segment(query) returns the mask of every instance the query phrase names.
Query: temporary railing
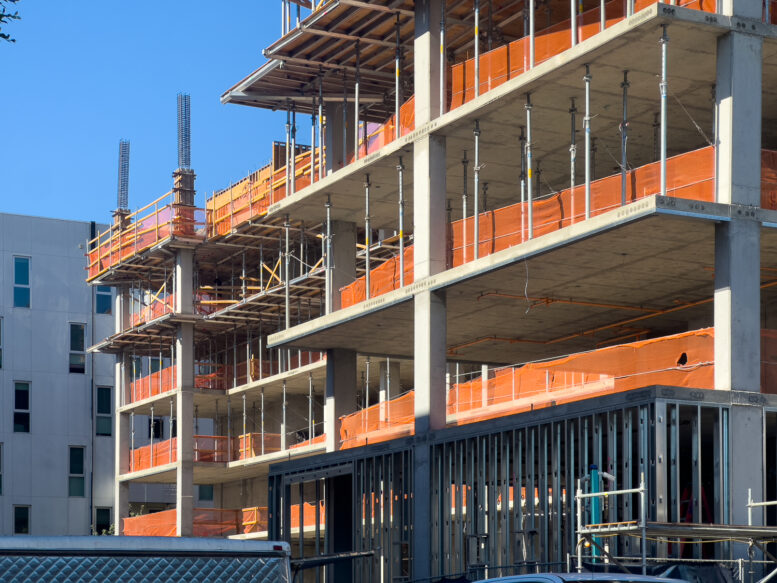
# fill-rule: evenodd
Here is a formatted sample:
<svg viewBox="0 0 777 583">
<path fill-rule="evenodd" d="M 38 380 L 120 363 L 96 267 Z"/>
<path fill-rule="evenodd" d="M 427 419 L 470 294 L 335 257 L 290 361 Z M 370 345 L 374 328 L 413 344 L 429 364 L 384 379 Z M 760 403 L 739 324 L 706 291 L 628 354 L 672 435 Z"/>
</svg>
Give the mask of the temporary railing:
<svg viewBox="0 0 777 583">
<path fill-rule="evenodd" d="M 237 436 L 233 440 L 233 447 L 232 460 L 243 460 L 262 455 L 279 451 L 281 450 L 281 438 L 280 434 L 274 433 L 255 433 L 255 432 Z"/>
<path fill-rule="evenodd" d="M 325 443 L 326 439 L 326 434 L 324 433 L 309 439 L 304 440 L 295 444 L 291 445 L 288 449 L 300 448 L 312 445 L 321 444 Z"/>
<path fill-rule="evenodd" d="M 482 257 L 524 242 L 530 238 L 549 233 L 585 219 L 585 200 L 582 185 L 574 189 L 567 189 L 532 202 L 532 223 L 528 219 L 528 203 L 518 203 L 479 214 L 478 256 Z M 710 146 L 667 159 L 667 194 L 674 197 L 705 201 L 714 201 L 714 148 Z M 660 162 L 655 162 L 627 172 L 626 201 L 631 202 L 660 193 Z M 595 216 L 621 206 L 622 196 L 621 173 L 591 182 L 591 215 Z M 451 246 L 452 268 L 474 260 L 474 216 L 452 222 L 450 230 L 452 235 Z M 399 260 L 396 256 L 370 271 L 370 298 L 375 297 L 400 287 Z M 341 289 L 341 307 L 347 307 L 365 299 L 365 276 Z M 411 245 L 405 249 L 405 284 L 412 283 L 413 253 Z M 768 159 L 777 165 L 777 159 L 769 152 Z"/>
<path fill-rule="evenodd" d="M 480 55 L 478 64 L 479 72 L 479 91 L 480 95 L 529 70 L 532 38 L 527 36 Z M 571 48 L 571 20 L 567 19 L 542 30 L 534 35 L 534 52 L 535 66 Z M 450 81 L 450 99 L 449 109 L 452 110 L 475 98 L 475 58 L 470 59 L 452 66 L 447 77 Z M 581 42 L 594 36 L 602 30 L 602 20 L 601 7 L 596 7 L 577 16 L 577 37 Z M 607 29 L 624 19 L 626 3 L 616 0 L 611 0 L 605 4 L 604 22 Z M 714 13 L 716 9 L 716 2 L 707 0 L 692 0 L 677 3 L 681 6 Z M 637 11 L 656 3 L 654 0 L 636 0 L 634 10 Z"/>
<path fill-rule="evenodd" d="M 88 243 L 88 274 L 87 281 L 91 281 L 122 262 L 138 254 L 171 237 L 190 239 L 203 239 L 205 235 L 205 211 L 191 206 L 174 204 L 172 191 L 168 193 L 128 216 L 119 224 L 115 224 Z"/>
<path fill-rule="evenodd" d="M 249 220 L 263 216 L 271 205 L 285 198 L 290 192 L 293 183 L 295 192 L 311 184 L 311 174 L 315 177 L 319 170 L 319 150 L 311 153 L 309 149 L 296 154 L 294 162 L 294 180 L 287 184 L 286 165 L 280 163 L 281 157 L 285 157 L 286 148 L 284 144 L 275 142 L 273 149 L 273 161 L 235 184 L 215 194 L 206 203 L 206 208 L 209 236 L 214 237 L 228 234 L 237 226 Z"/>
<path fill-rule="evenodd" d="M 176 386 L 177 379 L 175 366 L 169 366 L 162 369 L 136 379 L 130 383 L 127 389 L 125 404 L 127 404 L 145 399 L 174 390 Z M 198 362 L 195 366 L 195 374 L 194 378 L 195 388 L 219 390 L 227 390 L 227 366 L 210 363 Z"/>
<path fill-rule="evenodd" d="M 485 379 L 478 377 L 469 381 L 452 384 L 447 393 L 447 425 L 460 425 L 653 385 L 714 389 L 714 330 L 710 328 L 665 337 L 619 345 L 571 355 L 560 359 L 497 369 Z M 394 399 L 377 404 L 341 418 L 341 448 L 348 448 L 386 440 L 413 433 L 414 413 L 414 392 L 410 391 Z M 766 336 L 764 342 L 777 342 L 777 338 Z"/>
<path fill-rule="evenodd" d="M 177 438 L 172 439 L 156 441 L 148 445 L 142 446 L 131 450 L 130 467 L 131 472 L 139 471 L 176 462 L 177 460 Z"/>
<path fill-rule="evenodd" d="M 197 537 L 221 537 L 240 534 L 254 534 L 268 532 L 268 507 L 249 507 L 241 509 L 194 508 L 193 513 L 193 534 Z M 123 519 L 123 534 L 127 536 L 176 536 L 177 508 Z M 314 528 L 316 524 L 316 505 L 304 502 L 302 506 L 302 521 L 300 521 L 300 504 L 291 505 L 290 514 L 291 530 L 298 530 L 301 524 L 303 528 Z M 325 507 L 323 501 L 318 505 L 319 527 L 325 527 Z"/>
</svg>

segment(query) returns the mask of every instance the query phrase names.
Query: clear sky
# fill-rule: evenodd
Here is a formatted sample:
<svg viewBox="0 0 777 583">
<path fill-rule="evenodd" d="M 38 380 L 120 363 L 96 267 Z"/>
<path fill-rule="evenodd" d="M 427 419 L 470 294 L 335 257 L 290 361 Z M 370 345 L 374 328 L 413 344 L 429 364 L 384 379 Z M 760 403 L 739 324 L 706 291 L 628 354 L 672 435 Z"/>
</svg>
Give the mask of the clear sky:
<svg viewBox="0 0 777 583">
<path fill-rule="evenodd" d="M 22 0 L 15 6 L 22 18 L 4 28 L 17 39 L 15 44 L 0 43 L 0 212 L 102 222 L 108 222 L 116 205 L 118 142 L 123 138 L 131 141 L 129 207 L 135 210 L 168 191 L 172 185 L 172 172 L 177 166 L 176 94 L 181 91 L 191 94 L 192 126 L 192 167 L 197 175 L 197 204 L 203 204 L 205 197 L 265 164 L 271 156 L 271 141 L 285 139 L 285 115 L 244 106 L 220 104 L 219 95 L 265 62 L 260 52 L 280 35 L 280 3 L 275 0 L 223 0 L 215 3 L 198 0 L 71 0 Z"/>
</svg>

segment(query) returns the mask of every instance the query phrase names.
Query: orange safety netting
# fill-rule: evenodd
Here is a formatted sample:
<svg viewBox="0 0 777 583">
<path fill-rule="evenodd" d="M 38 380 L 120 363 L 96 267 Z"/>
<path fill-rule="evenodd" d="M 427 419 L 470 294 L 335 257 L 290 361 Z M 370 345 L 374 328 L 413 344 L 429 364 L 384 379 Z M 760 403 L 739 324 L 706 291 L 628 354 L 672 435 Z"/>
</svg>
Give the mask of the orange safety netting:
<svg viewBox="0 0 777 583">
<path fill-rule="evenodd" d="M 359 159 L 378 151 L 395 140 L 396 134 L 395 115 L 392 115 L 384 124 L 367 124 L 367 131 L 368 133 L 366 141 L 360 135 L 359 142 Z M 415 124 L 415 111 L 414 96 L 412 96 L 400 106 L 400 137 L 404 136 L 413 131 Z M 349 163 L 355 161 L 355 156 L 351 156 Z"/>
<path fill-rule="evenodd" d="M 375 297 L 400 287 L 400 259 L 398 255 L 370 270 L 370 297 Z M 366 278 L 360 277 L 350 284 L 340 289 L 341 299 L 341 308 L 345 308 L 365 300 Z M 404 273 L 405 285 L 413 284 L 414 279 L 413 246 L 407 246 L 404 251 Z"/>
<path fill-rule="evenodd" d="M 208 229 L 208 235 L 212 237 L 228 234 L 235 227 L 249 220 L 266 214 L 270 206 L 286 197 L 286 166 L 285 161 L 286 149 L 285 144 L 275 143 L 273 150 L 273 161 L 230 187 L 216 194 L 206 202 Z M 319 148 L 312 155 L 309 149 L 295 155 L 295 178 L 294 185 L 295 191 L 307 187 L 311 182 L 311 167 L 315 176 L 319 169 Z M 315 158 L 311 162 L 311 155 Z"/>
<path fill-rule="evenodd" d="M 708 328 L 666 337 L 608 347 L 589 352 L 575 354 L 556 360 L 498 369 L 484 383 L 482 377 L 452 385 L 447 394 L 448 425 L 459 425 L 633 389 L 653 385 L 662 385 L 710 389 L 714 388 L 714 328 Z M 341 448 L 347 448 L 382 441 L 413 433 L 414 411 L 414 391 L 409 392 L 395 399 L 378 404 L 341 418 Z M 777 332 L 773 337 L 774 352 L 777 356 Z M 777 380 L 777 366 L 771 372 Z"/>
<path fill-rule="evenodd" d="M 322 434 L 309 439 L 305 440 L 293 445 L 289 446 L 288 449 L 300 448 L 303 447 L 316 444 L 321 444 L 325 443 L 326 439 L 326 434 Z"/>
<path fill-rule="evenodd" d="M 243 510 L 196 508 L 193 511 L 193 534 L 197 537 L 221 537 L 243 533 Z M 176 523 L 177 519 L 177 509 L 172 509 L 123 519 L 124 535 L 129 536 L 165 536 L 172 537 L 177 535 Z"/>
<path fill-rule="evenodd" d="M 268 530 L 269 517 L 268 508 L 265 507 L 242 508 L 242 531 L 244 534 L 264 532 Z"/>
<path fill-rule="evenodd" d="M 667 194 L 676 197 L 713 202 L 715 196 L 714 181 L 715 157 L 714 146 L 667 158 Z M 518 203 L 479 214 L 479 257 L 522 243 L 529 238 L 528 203 Z M 540 236 L 567 226 L 585 218 L 585 189 L 582 185 L 533 202 L 532 211 L 533 236 Z M 655 162 L 627 172 L 626 202 L 631 202 L 660 192 L 660 163 Z M 591 182 L 591 216 L 596 216 L 621 205 L 622 190 L 620 173 Z M 454 221 L 451 225 L 452 267 L 474 260 L 474 217 Z M 396 256 L 370 271 L 371 298 L 399 288 L 398 263 Z M 365 300 L 365 277 L 363 276 L 341 290 L 341 306 L 346 307 Z M 405 250 L 406 284 L 413 282 L 406 274 L 413 272 L 412 246 Z M 777 181 L 771 191 L 777 200 Z"/>
<path fill-rule="evenodd" d="M 207 462 L 224 463 L 228 461 L 229 455 L 229 438 L 225 436 L 214 436 L 194 435 L 194 462 Z"/>
<path fill-rule="evenodd" d="M 143 306 L 139 312 L 132 313 L 130 316 L 131 326 L 134 327 L 144 323 L 149 322 L 166 314 L 174 312 L 175 306 L 175 296 L 171 294 L 164 297 L 155 296 L 151 299 L 151 303 L 147 306 Z"/>
<path fill-rule="evenodd" d="M 126 399 L 127 403 L 135 402 L 174 390 L 176 386 L 176 370 L 174 366 L 169 366 L 130 382 Z M 195 374 L 194 378 L 195 388 L 221 390 L 227 390 L 227 378 L 228 366 L 197 362 L 195 366 Z"/>
<path fill-rule="evenodd" d="M 138 471 L 175 462 L 177 461 L 177 438 L 172 439 L 157 441 L 151 444 L 139 447 L 131 451 L 131 463 L 130 472 Z"/>
<path fill-rule="evenodd" d="M 311 528 L 316 526 L 316 504 L 303 502 L 302 514 L 303 520 L 303 528 Z M 300 525 L 300 508 L 299 504 L 292 504 L 290 508 L 291 522 L 291 530 L 299 529 Z M 318 506 L 319 514 L 319 525 L 324 527 L 325 521 L 325 509 L 324 502 L 321 500 Z"/>
<path fill-rule="evenodd" d="M 173 204 L 170 192 L 136 212 L 128 215 L 122 225 L 114 225 L 89 242 L 88 263 L 88 276 L 87 281 L 91 281 L 115 265 L 171 237 L 178 237 L 192 239 L 204 239 L 206 217 L 204 211 L 190 206 Z"/>
<path fill-rule="evenodd" d="M 479 64 L 480 71 L 479 92 L 481 94 L 500 85 L 509 79 L 515 78 L 529 69 L 530 47 L 530 37 L 524 37 L 480 55 Z M 535 34 L 535 66 L 563 52 L 571 47 L 571 20 L 567 19 L 544 29 Z M 473 58 L 450 67 L 450 96 L 449 111 L 475 98 L 475 60 Z M 595 36 L 601 29 L 601 15 L 600 6 L 577 16 L 578 36 L 579 42 Z M 607 29 L 625 18 L 625 4 L 619 0 L 612 0 L 605 4 L 605 20 Z M 715 13 L 717 4 L 710 0 L 691 0 L 677 3 L 683 7 Z M 641 10 L 655 3 L 654 0 L 636 0 L 635 12 Z"/>
<path fill-rule="evenodd" d="M 253 432 L 237 436 L 233 438 L 233 449 L 232 460 L 242 460 L 268 453 L 280 451 L 281 447 L 281 438 L 280 434 L 272 433 L 257 433 Z"/>
</svg>

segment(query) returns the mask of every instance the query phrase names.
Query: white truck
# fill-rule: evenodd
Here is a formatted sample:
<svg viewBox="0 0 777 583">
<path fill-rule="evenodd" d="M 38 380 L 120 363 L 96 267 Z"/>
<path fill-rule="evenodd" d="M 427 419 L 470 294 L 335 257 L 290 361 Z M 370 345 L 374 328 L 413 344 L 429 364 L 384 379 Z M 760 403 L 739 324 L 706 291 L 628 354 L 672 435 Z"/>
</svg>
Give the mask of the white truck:
<svg viewBox="0 0 777 583">
<path fill-rule="evenodd" d="M 130 581 L 134 583 L 172 583 L 176 582 L 209 583 L 291 583 L 290 560 L 290 546 L 284 542 L 246 541 L 218 539 L 106 536 L 50 537 L 17 536 L 13 537 L 0 537 L 0 580 L 4 583 L 51 583 L 55 582 L 82 583 Z"/>
</svg>

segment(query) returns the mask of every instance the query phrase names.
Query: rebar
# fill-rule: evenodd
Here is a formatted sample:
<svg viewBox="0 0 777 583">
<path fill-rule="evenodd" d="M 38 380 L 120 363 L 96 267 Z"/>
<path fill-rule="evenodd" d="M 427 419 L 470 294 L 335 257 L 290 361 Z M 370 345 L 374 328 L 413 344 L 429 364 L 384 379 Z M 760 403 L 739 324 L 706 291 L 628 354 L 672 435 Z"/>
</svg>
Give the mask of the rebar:
<svg viewBox="0 0 777 583">
<path fill-rule="evenodd" d="M 190 95 L 185 93 L 178 93 L 177 98 L 178 144 L 178 167 L 181 169 L 189 169 L 191 165 L 191 123 L 190 100 Z"/>
<path fill-rule="evenodd" d="M 118 177 L 117 200 L 117 210 L 129 211 L 128 202 L 129 161 L 130 149 L 130 142 L 126 140 L 120 140 L 119 145 Z"/>
</svg>

